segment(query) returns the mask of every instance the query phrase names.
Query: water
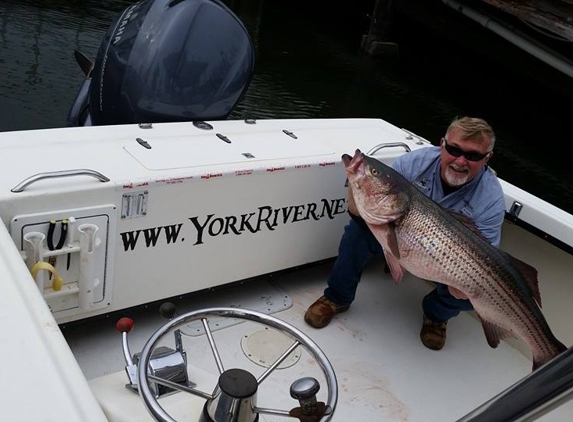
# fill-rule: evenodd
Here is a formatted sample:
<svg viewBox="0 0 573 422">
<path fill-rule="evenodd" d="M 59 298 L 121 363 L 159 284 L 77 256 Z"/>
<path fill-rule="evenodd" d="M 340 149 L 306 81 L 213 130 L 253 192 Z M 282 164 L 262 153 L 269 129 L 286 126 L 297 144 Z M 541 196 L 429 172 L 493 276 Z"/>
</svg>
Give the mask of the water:
<svg viewBox="0 0 573 422">
<path fill-rule="evenodd" d="M 437 19 L 427 16 L 422 25 L 415 17 L 398 14 L 391 36 L 400 44 L 400 57 L 373 59 L 360 53 L 360 36 L 369 29 L 366 14 L 372 5 L 367 1 L 315 2 L 312 6 L 302 1 L 226 1 L 245 23 L 253 39 L 257 56 L 256 73 L 246 94 L 230 118 L 308 118 L 377 117 L 413 131 L 434 142 L 438 141 L 452 118 L 457 115 L 479 115 L 491 123 L 497 134 L 496 152 L 490 163 L 502 178 L 573 214 L 572 170 L 568 153 L 571 89 L 552 71 L 507 47 L 503 41 L 460 16 L 439 10 Z M 94 59 L 102 37 L 113 17 L 133 2 L 122 0 L 1 0 L 0 10 L 0 131 L 61 127 L 65 125 L 67 114 L 84 77 L 74 59 L 73 50 L 77 49 Z M 354 149 L 349 138 L 349 152 Z"/>
</svg>

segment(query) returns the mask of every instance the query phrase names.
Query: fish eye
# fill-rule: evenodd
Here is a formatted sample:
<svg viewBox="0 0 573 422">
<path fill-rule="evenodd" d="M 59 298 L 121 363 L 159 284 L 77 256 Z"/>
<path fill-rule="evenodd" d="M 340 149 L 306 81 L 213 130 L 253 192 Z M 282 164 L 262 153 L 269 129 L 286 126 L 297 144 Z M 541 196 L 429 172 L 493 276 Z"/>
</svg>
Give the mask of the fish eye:
<svg viewBox="0 0 573 422">
<path fill-rule="evenodd" d="M 378 176 L 380 174 L 379 170 L 375 168 L 371 168 L 370 171 L 373 176 Z"/>
</svg>

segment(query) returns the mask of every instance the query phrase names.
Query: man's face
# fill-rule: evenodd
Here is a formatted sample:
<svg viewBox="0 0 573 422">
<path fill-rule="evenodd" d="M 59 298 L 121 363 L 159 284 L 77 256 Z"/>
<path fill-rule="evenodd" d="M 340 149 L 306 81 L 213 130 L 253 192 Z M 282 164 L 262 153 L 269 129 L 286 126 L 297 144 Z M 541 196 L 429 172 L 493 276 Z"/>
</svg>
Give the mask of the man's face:
<svg viewBox="0 0 573 422">
<path fill-rule="evenodd" d="M 488 138 L 481 141 L 461 139 L 458 129 L 453 129 L 441 142 L 441 179 L 451 187 L 458 187 L 472 180 L 480 171 L 489 160 L 494 152 L 488 152 L 491 146 L 491 140 Z M 467 158 L 477 159 L 476 162 Z"/>
</svg>

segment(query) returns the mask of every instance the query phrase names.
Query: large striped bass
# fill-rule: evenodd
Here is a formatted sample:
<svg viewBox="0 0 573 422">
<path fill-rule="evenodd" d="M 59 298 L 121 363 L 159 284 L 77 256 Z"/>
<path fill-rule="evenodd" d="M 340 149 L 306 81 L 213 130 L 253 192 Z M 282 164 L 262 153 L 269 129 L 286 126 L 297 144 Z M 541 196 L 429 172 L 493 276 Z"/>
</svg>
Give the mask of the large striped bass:
<svg viewBox="0 0 573 422">
<path fill-rule="evenodd" d="M 519 336 L 532 350 L 533 371 L 566 349 L 564 345 L 556 339 L 540 310 L 541 303 L 536 270 L 489 243 L 469 218 L 443 208 L 421 192 L 405 178 L 389 166 L 363 154 L 358 149 L 353 158 L 345 154 L 342 158 L 358 211 L 382 246 L 384 254 L 394 280 L 399 283 L 405 270 L 420 278 L 446 284 L 455 297 L 469 299 L 482 324 L 488 344 L 493 348 L 497 347 L 501 339 Z"/>
</svg>

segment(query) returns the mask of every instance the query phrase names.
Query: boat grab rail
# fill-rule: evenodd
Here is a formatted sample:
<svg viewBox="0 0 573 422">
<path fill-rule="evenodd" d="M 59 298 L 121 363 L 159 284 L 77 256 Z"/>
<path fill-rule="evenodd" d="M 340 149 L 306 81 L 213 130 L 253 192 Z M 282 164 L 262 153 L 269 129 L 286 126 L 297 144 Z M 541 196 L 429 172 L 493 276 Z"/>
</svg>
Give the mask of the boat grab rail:
<svg viewBox="0 0 573 422">
<path fill-rule="evenodd" d="M 370 149 L 366 155 L 372 155 L 378 151 L 384 148 L 395 147 L 403 147 L 406 151 L 407 152 L 411 152 L 411 150 L 409 146 L 405 143 L 401 142 L 394 142 L 392 143 L 382 143 L 377 145 Z"/>
<path fill-rule="evenodd" d="M 110 179 L 104 175 L 94 170 L 88 169 L 73 169 L 60 171 L 38 173 L 27 178 L 10 190 L 14 193 L 19 193 L 24 191 L 27 187 L 36 182 L 46 179 L 67 177 L 76 176 L 90 176 L 96 178 L 100 181 L 104 183 L 110 181 Z"/>
</svg>

